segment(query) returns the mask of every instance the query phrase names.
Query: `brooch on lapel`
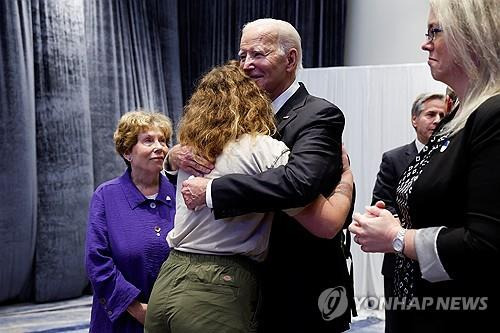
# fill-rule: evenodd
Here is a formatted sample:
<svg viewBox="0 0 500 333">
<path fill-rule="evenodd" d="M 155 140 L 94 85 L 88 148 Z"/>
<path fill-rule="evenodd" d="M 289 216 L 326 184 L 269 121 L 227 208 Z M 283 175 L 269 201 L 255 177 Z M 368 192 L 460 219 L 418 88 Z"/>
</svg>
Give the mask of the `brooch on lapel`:
<svg viewBox="0 0 500 333">
<path fill-rule="evenodd" d="M 444 152 L 447 148 L 449 144 L 449 140 L 447 138 L 442 144 L 440 148 L 440 152 Z"/>
</svg>

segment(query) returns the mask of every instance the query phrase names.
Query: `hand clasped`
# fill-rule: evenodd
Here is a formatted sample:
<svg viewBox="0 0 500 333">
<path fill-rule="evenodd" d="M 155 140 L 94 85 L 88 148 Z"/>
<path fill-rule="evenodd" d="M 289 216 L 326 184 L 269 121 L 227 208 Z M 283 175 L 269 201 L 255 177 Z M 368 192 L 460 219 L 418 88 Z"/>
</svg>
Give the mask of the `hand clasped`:
<svg viewBox="0 0 500 333">
<path fill-rule="evenodd" d="M 183 181 L 182 186 L 181 193 L 186 205 L 189 209 L 193 210 L 197 207 L 202 206 L 206 204 L 206 188 L 209 181 L 208 179 L 200 177 L 196 177 Z"/>
</svg>

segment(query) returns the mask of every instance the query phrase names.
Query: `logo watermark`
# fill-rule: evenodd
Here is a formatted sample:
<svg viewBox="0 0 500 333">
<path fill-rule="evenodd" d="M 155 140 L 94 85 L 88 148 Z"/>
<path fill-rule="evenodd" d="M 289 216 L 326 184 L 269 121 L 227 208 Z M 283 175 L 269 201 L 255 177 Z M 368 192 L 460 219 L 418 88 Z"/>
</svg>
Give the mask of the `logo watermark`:
<svg viewBox="0 0 500 333">
<path fill-rule="evenodd" d="M 389 297 L 376 297 L 370 296 L 368 297 L 355 297 L 356 308 L 362 308 L 370 310 L 400 310 L 423 311 L 429 310 L 438 311 L 482 311 L 488 309 L 488 297 L 470 297 L 460 296 L 438 297 L 411 297 L 407 298 Z"/>
<path fill-rule="evenodd" d="M 348 300 L 346 290 L 343 286 L 339 286 L 334 288 L 329 288 L 323 291 L 320 295 L 318 299 L 318 306 L 324 320 L 326 321 L 330 321 L 344 314 L 348 307 Z"/>
<path fill-rule="evenodd" d="M 485 311 L 488 307 L 488 297 L 475 297 L 459 296 L 437 297 L 412 297 L 408 298 L 388 297 L 379 297 L 370 296 L 366 297 L 354 297 L 354 301 L 357 309 L 378 310 L 430 311 Z M 325 289 L 320 295 L 318 299 L 318 307 L 325 321 L 330 321 L 341 316 L 348 310 L 349 304 L 346 289 L 341 286 Z"/>
</svg>

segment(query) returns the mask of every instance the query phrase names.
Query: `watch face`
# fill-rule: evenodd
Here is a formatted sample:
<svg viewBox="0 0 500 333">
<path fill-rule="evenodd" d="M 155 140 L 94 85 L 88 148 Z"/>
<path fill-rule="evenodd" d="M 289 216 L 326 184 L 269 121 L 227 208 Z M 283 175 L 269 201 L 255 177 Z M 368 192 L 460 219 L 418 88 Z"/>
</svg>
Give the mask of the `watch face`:
<svg viewBox="0 0 500 333">
<path fill-rule="evenodd" d="M 393 249 L 397 252 L 401 252 L 403 249 L 403 241 L 401 239 L 397 238 L 393 240 Z"/>
</svg>

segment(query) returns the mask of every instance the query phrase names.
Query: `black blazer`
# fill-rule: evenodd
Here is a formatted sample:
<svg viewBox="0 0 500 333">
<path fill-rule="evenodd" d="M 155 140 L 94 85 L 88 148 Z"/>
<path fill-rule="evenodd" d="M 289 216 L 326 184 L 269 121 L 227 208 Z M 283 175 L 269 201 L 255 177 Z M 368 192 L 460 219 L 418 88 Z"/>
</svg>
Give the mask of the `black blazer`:
<svg viewBox="0 0 500 333">
<path fill-rule="evenodd" d="M 291 150 L 290 160 L 286 165 L 255 175 L 228 175 L 214 180 L 212 184 L 212 197 L 215 217 L 220 218 L 254 212 L 276 211 L 281 209 L 306 205 L 320 194 L 329 195 L 340 178 L 342 166 L 341 161 L 341 139 L 344 126 L 344 116 L 336 106 L 325 100 L 309 95 L 302 83 L 293 96 L 285 103 L 276 116 L 278 124 L 278 139 L 282 140 Z M 346 330 L 350 321 L 350 313 L 349 308 L 338 317 L 330 321 L 323 320 L 318 304 L 319 295 L 327 288 L 343 287 L 346 291 L 347 299 L 350 306 L 354 306 L 352 287 L 341 243 L 341 234 L 330 240 L 321 239 L 312 235 L 297 222 L 282 212 L 277 211 L 273 223 L 269 251 L 264 270 L 262 323 L 264 332 L 327 332 L 334 332 Z"/>
<path fill-rule="evenodd" d="M 397 214 L 396 195 L 396 190 L 399 180 L 399 179 L 403 172 L 414 159 L 418 152 L 414 141 L 410 143 L 388 151 L 383 154 L 382 159 L 373 192 L 372 205 L 381 200 L 385 202 L 386 208 L 394 214 Z M 382 270 L 382 274 L 387 277 L 392 277 L 395 263 L 395 254 L 389 253 L 384 255 Z"/>
<path fill-rule="evenodd" d="M 402 314 L 404 324 L 399 331 L 412 332 L 487 332 L 497 323 L 500 310 L 500 287 L 498 280 L 497 266 L 500 261 L 500 163 L 500 94 L 484 102 L 469 117 L 463 129 L 449 139 L 448 145 L 443 144 L 440 149 L 436 149 L 414 184 L 408 200 L 409 212 L 413 229 L 445 225 L 437 237 L 437 252 L 442 265 L 452 280 L 432 283 L 421 278 L 419 269 L 415 273 L 416 285 L 415 294 L 420 297 L 455 297 L 455 299 L 478 301 L 467 297 L 487 297 L 487 308 L 479 311 L 466 310 L 434 311 L 408 311 Z"/>
</svg>

